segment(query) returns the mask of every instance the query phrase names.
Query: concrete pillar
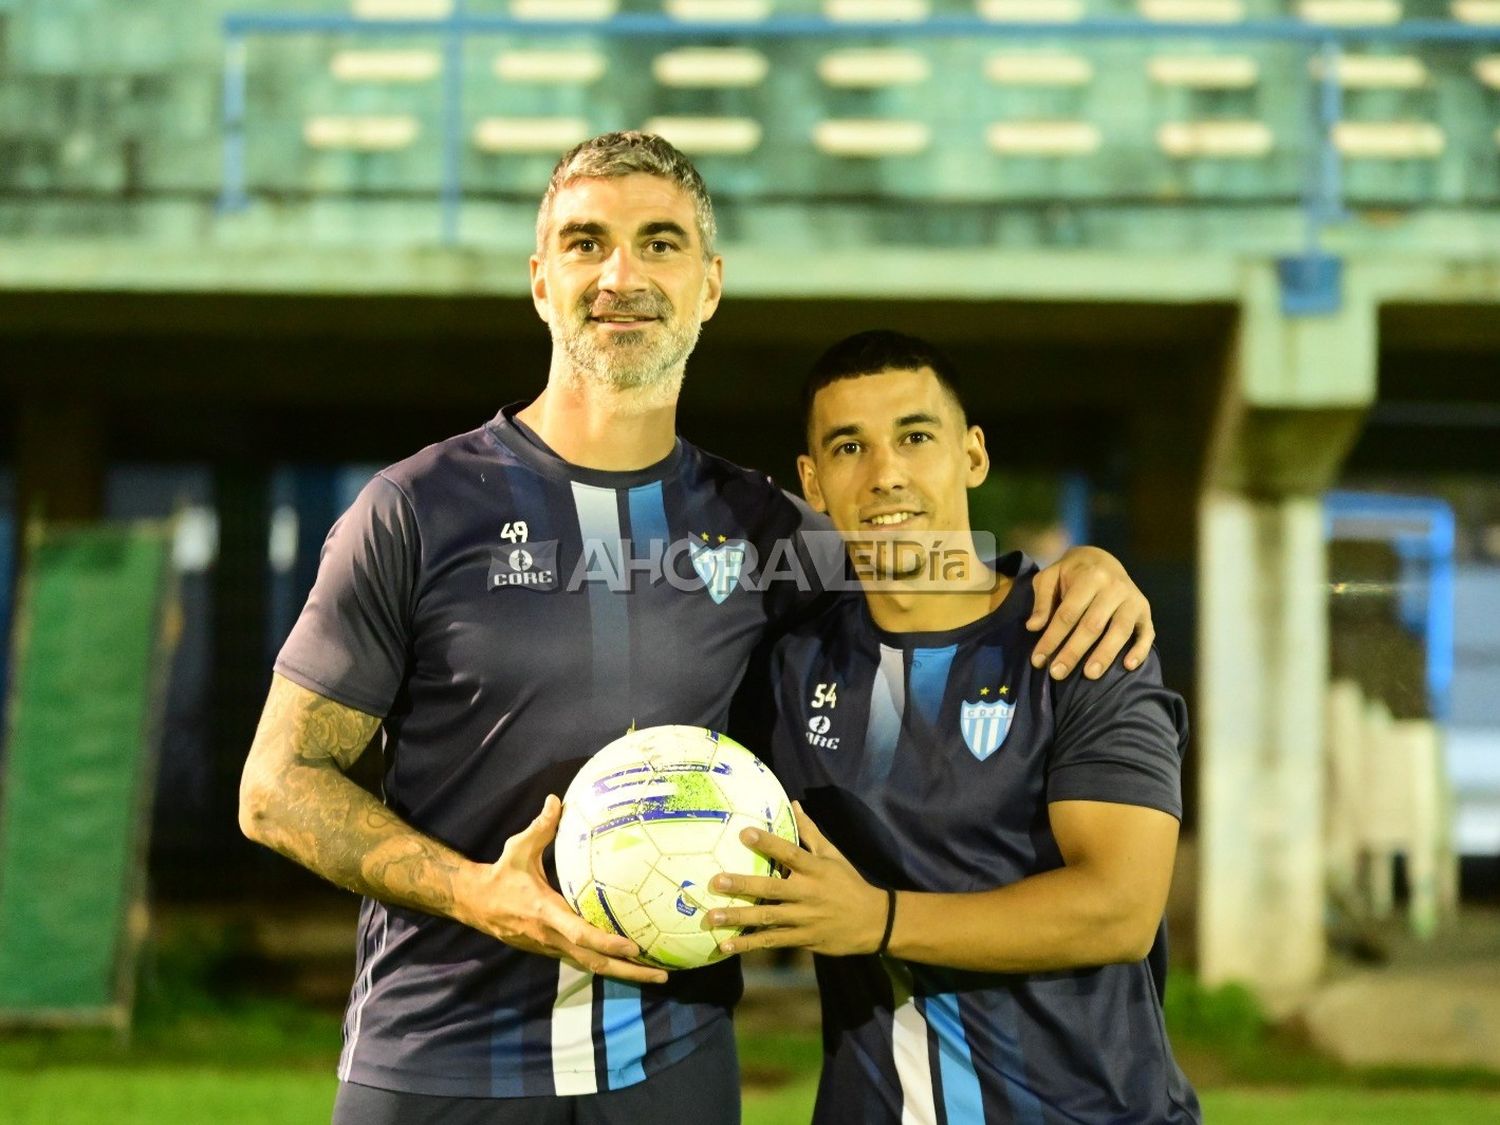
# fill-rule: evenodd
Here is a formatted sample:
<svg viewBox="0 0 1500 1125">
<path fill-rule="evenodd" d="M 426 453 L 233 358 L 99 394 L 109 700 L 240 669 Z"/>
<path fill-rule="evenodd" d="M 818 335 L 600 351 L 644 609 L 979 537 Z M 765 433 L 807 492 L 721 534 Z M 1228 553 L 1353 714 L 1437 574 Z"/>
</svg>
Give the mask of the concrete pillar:
<svg viewBox="0 0 1500 1125">
<path fill-rule="evenodd" d="M 1324 960 L 1323 781 L 1328 648 L 1326 559 L 1320 493 L 1332 483 L 1376 392 L 1376 303 L 1361 293 L 1357 277 L 1347 277 L 1344 308 L 1329 317 L 1287 318 L 1280 310 L 1274 272 L 1268 263 L 1247 270 L 1241 318 L 1226 350 L 1224 375 L 1199 504 L 1199 674 L 1197 747 L 1200 783 L 1198 963 L 1204 982 L 1248 984 L 1273 1014 L 1291 1010 L 1318 979 Z"/>
<path fill-rule="evenodd" d="M 1200 852 L 1199 970 L 1207 982 L 1247 982 L 1273 1009 L 1295 1001 L 1297 992 L 1317 979 L 1323 959 L 1323 705 L 1327 676 L 1326 590 L 1321 505 L 1314 496 L 1256 500 L 1228 490 L 1211 490 L 1201 502 L 1199 572 L 1201 645 L 1199 658 Z"/>
</svg>

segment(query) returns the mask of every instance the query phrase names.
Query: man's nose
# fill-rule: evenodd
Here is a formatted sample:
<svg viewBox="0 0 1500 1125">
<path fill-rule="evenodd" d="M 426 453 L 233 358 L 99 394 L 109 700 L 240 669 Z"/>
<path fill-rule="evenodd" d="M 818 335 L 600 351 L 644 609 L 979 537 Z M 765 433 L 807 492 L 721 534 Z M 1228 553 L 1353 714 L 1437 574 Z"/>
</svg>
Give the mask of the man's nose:
<svg viewBox="0 0 1500 1125">
<path fill-rule="evenodd" d="M 886 494 L 903 491 L 908 482 L 907 474 L 900 458 L 893 449 L 883 446 L 877 446 L 871 449 L 868 464 L 869 469 L 868 484 L 871 490 L 878 494 Z"/>
<path fill-rule="evenodd" d="M 604 261 L 599 280 L 599 288 L 619 293 L 636 291 L 644 287 L 644 276 L 639 268 L 639 264 L 630 248 L 625 246 L 619 246 L 614 249 Z"/>
</svg>

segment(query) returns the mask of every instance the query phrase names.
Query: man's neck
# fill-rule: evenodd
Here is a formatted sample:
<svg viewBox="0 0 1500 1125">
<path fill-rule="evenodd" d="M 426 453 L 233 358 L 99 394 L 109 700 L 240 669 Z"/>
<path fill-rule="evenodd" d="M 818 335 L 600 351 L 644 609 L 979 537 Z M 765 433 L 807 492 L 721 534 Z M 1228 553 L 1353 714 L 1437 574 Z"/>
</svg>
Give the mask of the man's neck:
<svg viewBox="0 0 1500 1125">
<path fill-rule="evenodd" d="M 1002 603 L 1013 585 L 1013 580 L 995 571 L 992 576 L 993 586 L 963 591 L 933 591 L 928 583 L 927 588 L 872 590 L 867 587 L 863 592 L 872 619 L 879 628 L 891 633 L 943 632 L 963 627 L 988 615 Z M 985 565 L 971 556 L 971 565 L 978 568 L 974 573 L 990 573 Z"/>
<path fill-rule="evenodd" d="M 614 391 L 575 379 L 559 379 L 555 371 L 543 393 L 515 416 L 533 430 L 543 442 L 562 459 L 580 467 L 608 471 L 629 471 L 645 468 L 664 460 L 673 450 L 676 439 L 675 423 L 676 387 L 668 395 L 662 387 L 643 390 Z"/>
</svg>

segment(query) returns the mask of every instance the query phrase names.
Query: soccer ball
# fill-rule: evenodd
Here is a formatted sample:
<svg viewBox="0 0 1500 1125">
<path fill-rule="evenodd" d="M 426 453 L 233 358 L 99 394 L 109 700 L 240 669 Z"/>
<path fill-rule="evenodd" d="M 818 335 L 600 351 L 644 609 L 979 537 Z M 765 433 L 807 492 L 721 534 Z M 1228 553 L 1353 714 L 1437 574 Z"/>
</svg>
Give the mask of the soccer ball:
<svg viewBox="0 0 1500 1125">
<path fill-rule="evenodd" d="M 708 881 L 719 872 L 780 876 L 775 864 L 741 844 L 738 833 L 751 826 L 798 842 L 791 805 L 779 782 L 753 753 L 726 736 L 698 727 L 667 725 L 633 731 L 602 748 L 583 767 L 566 792 L 555 848 L 557 874 L 564 898 L 593 926 L 631 938 L 640 948 L 642 961 L 670 970 L 696 968 L 723 958 L 718 943 L 741 932 L 736 928 L 706 928 L 704 913 L 717 906 L 743 906 L 747 901 L 711 892 Z"/>
</svg>

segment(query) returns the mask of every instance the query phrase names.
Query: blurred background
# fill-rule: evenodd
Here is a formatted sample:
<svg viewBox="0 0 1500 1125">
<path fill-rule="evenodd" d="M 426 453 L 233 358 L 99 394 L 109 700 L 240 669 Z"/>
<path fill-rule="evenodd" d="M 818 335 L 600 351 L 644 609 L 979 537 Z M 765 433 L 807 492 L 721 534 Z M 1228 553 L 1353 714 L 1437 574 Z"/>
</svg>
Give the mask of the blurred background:
<svg viewBox="0 0 1500 1125">
<path fill-rule="evenodd" d="M 975 500 L 976 523 L 1047 561 L 1081 541 L 1114 551 L 1151 598 L 1166 679 L 1188 698 L 1194 723 L 1184 839 L 1170 911 L 1174 971 L 1167 1009 L 1177 1050 L 1216 1121 L 1495 1121 L 1500 1106 L 1500 0 L 143 0 L 0 0 L 0 626 L 9 711 L 0 778 L 0 1118 L 10 1122 L 325 1120 L 352 957 L 355 901 L 239 837 L 235 791 L 276 653 L 311 586 L 324 533 L 373 471 L 541 389 L 550 345 L 525 289 L 537 201 L 559 153 L 595 132 L 646 127 L 692 155 L 715 196 L 727 294 L 691 361 L 679 426 L 689 439 L 793 485 L 802 370 L 834 338 L 877 325 L 928 336 L 954 353 L 996 466 Z M 741 1028 L 750 1121 L 805 1120 L 818 1053 L 807 965 L 753 964 Z"/>
</svg>

